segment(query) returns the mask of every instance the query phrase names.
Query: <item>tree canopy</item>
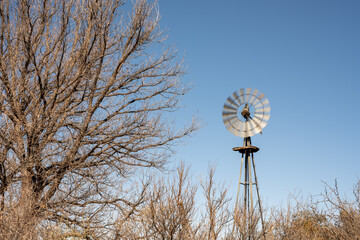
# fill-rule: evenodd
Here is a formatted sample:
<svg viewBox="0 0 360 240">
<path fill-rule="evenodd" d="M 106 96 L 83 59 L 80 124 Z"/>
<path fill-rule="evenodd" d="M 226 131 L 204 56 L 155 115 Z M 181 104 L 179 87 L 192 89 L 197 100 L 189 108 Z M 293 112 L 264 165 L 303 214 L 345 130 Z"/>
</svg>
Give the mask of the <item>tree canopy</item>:
<svg viewBox="0 0 360 240">
<path fill-rule="evenodd" d="M 179 98 L 189 90 L 181 80 L 184 70 L 175 50 L 163 43 L 166 38 L 159 26 L 159 15 L 156 3 L 140 0 L 134 2 L 132 10 L 128 10 L 124 2 L 119 0 L 17 0 L 0 2 L 0 194 L 2 221 L 7 221 L 10 212 L 15 215 L 21 225 L 38 216 L 45 220 L 83 227 L 87 224 L 104 221 L 103 215 L 106 210 L 136 204 L 137 200 L 132 198 L 124 186 L 125 180 L 140 167 L 162 167 L 179 139 L 193 132 L 197 127 L 195 122 L 179 130 L 163 113 L 177 109 Z"/>
</svg>

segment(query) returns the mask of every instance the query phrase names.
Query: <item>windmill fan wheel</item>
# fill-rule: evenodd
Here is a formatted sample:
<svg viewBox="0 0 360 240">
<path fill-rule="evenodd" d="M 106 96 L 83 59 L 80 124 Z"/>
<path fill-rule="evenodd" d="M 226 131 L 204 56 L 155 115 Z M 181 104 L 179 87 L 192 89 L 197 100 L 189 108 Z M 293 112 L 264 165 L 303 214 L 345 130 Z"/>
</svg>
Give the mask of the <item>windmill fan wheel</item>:
<svg viewBox="0 0 360 240">
<path fill-rule="evenodd" d="M 243 137 L 243 138 L 250 137 L 258 133 L 261 133 L 263 128 L 266 126 L 268 121 L 270 117 L 270 106 L 269 101 L 264 94 L 256 89 L 246 88 L 245 90 L 244 88 L 234 92 L 231 96 L 229 96 L 224 105 L 222 114 L 224 123 L 226 127 L 230 132 L 236 136 Z"/>
</svg>

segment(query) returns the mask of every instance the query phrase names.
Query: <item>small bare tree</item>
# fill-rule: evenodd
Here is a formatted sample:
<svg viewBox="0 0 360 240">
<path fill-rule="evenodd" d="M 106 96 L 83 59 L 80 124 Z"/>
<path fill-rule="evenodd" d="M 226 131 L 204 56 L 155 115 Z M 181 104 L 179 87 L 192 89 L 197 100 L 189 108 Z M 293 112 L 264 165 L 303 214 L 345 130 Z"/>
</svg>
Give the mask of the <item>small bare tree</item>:
<svg viewBox="0 0 360 240">
<path fill-rule="evenodd" d="M 187 92 L 187 88 L 179 80 L 183 73 L 182 63 L 177 61 L 175 52 L 170 48 L 165 48 L 162 43 L 166 39 L 159 28 L 159 17 L 156 5 L 143 0 L 136 1 L 130 15 L 121 14 L 123 0 L 16 0 L 12 1 L 0 1 L 0 152 L 0 234 L 6 238 L 16 239 L 25 236 L 26 229 L 32 229 L 34 238 L 38 232 L 36 226 L 49 223 L 61 224 L 60 230 L 73 229 L 90 237 L 108 233 L 99 227 L 107 228 L 114 218 L 107 213 L 114 209 L 127 207 L 132 208 L 142 201 L 142 190 L 138 190 L 139 195 L 129 189 L 128 178 L 140 167 L 162 167 L 177 140 L 193 132 L 197 127 L 194 122 L 182 130 L 175 129 L 173 124 L 163 117 L 164 112 L 176 110 L 180 96 Z M 17 222 L 15 228 L 7 227 L 10 220 Z"/>
<path fill-rule="evenodd" d="M 254 208 L 249 211 L 243 207 L 241 207 L 245 205 L 239 202 L 239 207 L 235 208 L 233 216 L 233 230 L 228 232 L 227 239 L 233 240 L 237 239 L 241 240 L 244 239 L 258 240 L 263 239 L 262 228 L 261 230 L 260 220 L 261 216 L 260 215 L 260 211 L 256 208 Z"/>
<path fill-rule="evenodd" d="M 317 196 L 314 200 L 303 202 L 296 200 L 296 205 L 292 206 L 290 203 L 287 209 L 283 209 L 274 214 L 271 230 L 268 235 L 272 239 L 286 240 L 290 239 L 303 240 L 307 239 L 322 240 L 343 239 L 345 240 L 360 239 L 360 180 L 354 187 L 352 199 L 347 199 L 341 195 L 336 182 L 333 188 L 326 183 L 325 192 Z"/>
<path fill-rule="evenodd" d="M 230 198 L 227 198 L 227 190 L 224 186 L 220 187 L 216 184 L 214 176 L 215 176 L 215 167 L 209 167 L 208 176 L 205 182 L 202 182 L 201 185 L 206 202 L 205 205 L 206 212 L 201 219 L 200 231 L 198 235 L 198 239 L 207 239 L 211 240 L 222 239 L 228 227 L 231 217 L 232 213 L 229 207 Z"/>
<path fill-rule="evenodd" d="M 353 189 L 353 196 L 347 199 L 340 194 L 338 186 L 337 181 L 335 181 L 335 186 L 331 186 L 327 184 L 324 193 L 322 194 L 323 200 L 325 204 L 326 214 L 326 220 L 325 224 L 326 232 L 325 238 L 330 239 L 360 239 L 360 179 L 354 186 Z"/>
<path fill-rule="evenodd" d="M 197 188 L 190 180 L 189 169 L 182 164 L 177 169 L 175 174 L 154 180 L 148 190 L 146 201 L 141 205 L 136 213 L 127 218 L 126 214 L 121 216 L 118 227 L 117 239 L 178 239 L 189 240 L 196 239 L 197 229 L 195 225 L 195 196 Z M 126 221 L 122 221 L 125 217 Z"/>
<path fill-rule="evenodd" d="M 272 224 L 272 230 L 270 234 L 268 234 L 269 239 L 289 240 L 292 239 L 299 240 L 312 239 L 316 240 L 329 239 L 324 237 L 324 225 L 327 219 L 325 214 L 319 212 L 319 209 L 315 208 L 311 204 L 307 206 L 303 206 L 300 202 L 295 206 L 291 206 L 289 205 L 287 209 L 281 210 L 277 212 Z"/>
</svg>

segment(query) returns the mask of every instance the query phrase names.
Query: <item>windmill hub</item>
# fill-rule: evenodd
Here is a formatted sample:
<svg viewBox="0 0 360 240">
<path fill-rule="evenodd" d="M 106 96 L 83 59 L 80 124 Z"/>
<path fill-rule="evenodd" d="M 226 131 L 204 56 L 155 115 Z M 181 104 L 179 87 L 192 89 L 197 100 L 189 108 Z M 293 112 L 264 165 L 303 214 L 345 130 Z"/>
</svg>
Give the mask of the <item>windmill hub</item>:
<svg viewBox="0 0 360 240">
<path fill-rule="evenodd" d="M 250 112 L 248 104 L 245 104 L 245 105 L 242 111 L 241 110 L 241 115 L 247 120 L 251 119 L 250 114 Z"/>
</svg>

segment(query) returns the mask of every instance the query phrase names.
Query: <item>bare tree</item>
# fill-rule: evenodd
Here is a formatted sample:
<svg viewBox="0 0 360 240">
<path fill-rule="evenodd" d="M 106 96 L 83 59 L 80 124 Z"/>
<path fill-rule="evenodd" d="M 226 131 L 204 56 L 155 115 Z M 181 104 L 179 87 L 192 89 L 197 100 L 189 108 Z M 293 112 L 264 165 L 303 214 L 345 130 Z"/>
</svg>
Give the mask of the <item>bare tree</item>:
<svg viewBox="0 0 360 240">
<path fill-rule="evenodd" d="M 195 222 L 195 197 L 197 186 L 191 183 L 188 169 L 182 163 L 177 169 L 175 174 L 153 180 L 148 192 L 147 198 L 138 211 L 129 218 L 125 215 L 126 222 L 121 219 L 118 226 L 117 239 L 179 239 L 188 240 L 197 239 L 197 230 Z"/>
<path fill-rule="evenodd" d="M 327 220 L 324 224 L 327 231 L 325 235 L 327 239 L 360 239 L 360 179 L 354 186 L 353 189 L 353 194 L 351 198 L 347 198 L 341 195 L 338 186 L 337 181 L 335 181 L 335 186 L 331 187 L 330 185 L 326 184 L 325 190 L 322 195 L 325 206 L 326 212 L 326 220 Z"/>
<path fill-rule="evenodd" d="M 313 239 L 319 240 L 322 239 L 329 239 L 324 237 L 324 224 L 327 220 L 325 214 L 318 211 L 320 210 L 316 208 L 311 204 L 307 205 L 307 206 L 302 203 L 297 203 L 297 206 L 288 206 L 287 209 L 278 211 L 272 223 L 272 231 L 268 235 L 268 239 L 278 239 L 287 240 L 294 239 L 298 240 Z"/>
<path fill-rule="evenodd" d="M 271 225 L 271 230 L 268 235 L 272 239 L 281 239 L 279 240 L 296 239 L 302 240 L 309 239 L 320 240 L 331 239 L 343 239 L 345 240 L 360 239 L 360 180 L 354 187 L 352 199 L 348 199 L 341 195 L 336 182 L 334 188 L 326 184 L 325 188 L 325 192 L 304 202 L 296 200 L 296 203 L 293 207 L 290 203 L 287 209 L 278 211 L 275 215 Z"/>
<path fill-rule="evenodd" d="M 220 239 L 224 236 L 230 222 L 232 213 L 230 210 L 229 204 L 230 200 L 227 196 L 227 189 L 223 186 L 219 187 L 216 183 L 214 178 L 215 174 L 215 167 L 209 167 L 208 176 L 206 182 L 202 182 L 201 185 L 206 200 L 205 207 L 206 211 L 205 215 L 201 218 L 201 230 L 202 230 L 199 234 L 199 239 L 206 239 L 213 240 Z"/>
<path fill-rule="evenodd" d="M 245 206 L 239 200 L 238 206 L 233 213 L 233 223 L 232 230 L 227 233 L 227 239 L 237 239 L 241 240 L 244 239 L 259 240 L 264 238 L 262 232 L 260 221 L 261 216 L 260 215 L 260 211 L 256 208 L 254 208 L 250 211 L 241 206 Z"/>
<path fill-rule="evenodd" d="M 0 1 L 0 181 L 1 232 L 8 231 L 8 238 L 15 239 L 24 234 L 26 222 L 32 219 L 42 219 L 32 222 L 29 227 L 36 233 L 35 226 L 48 223 L 64 224 L 60 229 L 71 228 L 90 236 L 107 232 L 98 228 L 100 223 L 106 227 L 114 219 L 107 213 L 113 209 L 126 207 L 130 209 L 141 202 L 143 189 L 130 188 L 127 179 L 140 167 L 162 167 L 177 141 L 195 130 L 198 126 L 194 122 L 183 129 L 176 129 L 166 114 L 177 108 L 179 97 L 187 92 L 187 87 L 179 81 L 183 73 L 181 61 L 177 61 L 176 52 L 171 48 L 166 48 L 162 43 L 166 38 L 159 28 L 159 16 L 156 5 L 143 0 L 136 1 L 130 15 L 122 14 L 124 2 L 120 0 L 18 0 L 14 1 Z M 9 218 L 17 222 L 17 229 L 6 228 Z"/>
</svg>

